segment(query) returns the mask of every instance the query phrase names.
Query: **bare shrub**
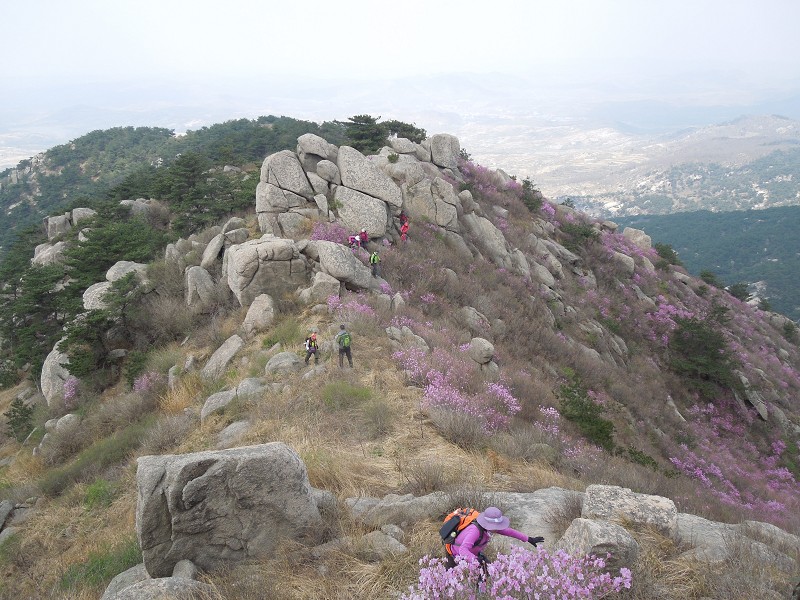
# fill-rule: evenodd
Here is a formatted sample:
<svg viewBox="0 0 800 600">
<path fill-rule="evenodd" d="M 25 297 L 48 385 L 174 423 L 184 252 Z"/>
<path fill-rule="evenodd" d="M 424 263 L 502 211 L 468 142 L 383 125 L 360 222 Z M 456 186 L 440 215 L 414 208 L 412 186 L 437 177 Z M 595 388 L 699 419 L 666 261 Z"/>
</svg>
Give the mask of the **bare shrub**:
<svg viewBox="0 0 800 600">
<path fill-rule="evenodd" d="M 397 460 L 397 469 L 406 482 L 404 488 L 405 492 L 419 496 L 442 490 L 462 480 L 469 473 L 464 469 L 453 469 L 444 463 L 435 460 L 422 459 L 405 462 Z"/>
<path fill-rule="evenodd" d="M 725 538 L 725 548 L 728 557 L 722 565 L 723 573 L 715 583 L 715 596 L 726 598 L 748 598 L 789 597 L 792 592 L 792 580 L 795 575 L 796 563 L 786 557 L 784 561 L 779 560 L 777 555 L 771 555 L 755 542 L 742 536 L 731 536 Z"/>
<path fill-rule="evenodd" d="M 473 481 L 465 481 L 451 486 L 447 491 L 450 510 L 460 507 L 470 507 L 481 511 L 490 506 L 494 506 L 504 510 L 505 508 L 499 498 L 494 492 L 487 490 L 481 485 Z"/>
<path fill-rule="evenodd" d="M 144 451 L 153 454 L 161 454 L 174 449 L 180 445 L 194 425 L 194 421 L 189 416 L 182 415 L 168 415 L 160 418 L 148 432 L 143 443 Z"/>
<path fill-rule="evenodd" d="M 362 405 L 361 409 L 363 416 L 365 426 L 369 430 L 371 437 L 377 437 L 385 435 L 391 431 L 394 418 L 394 412 L 387 402 L 379 399 L 375 399 Z"/>
<path fill-rule="evenodd" d="M 188 308 L 182 297 L 168 296 L 156 296 L 147 303 L 146 309 L 140 313 L 141 323 L 137 324 L 140 329 L 146 330 L 148 339 L 158 345 L 177 340 L 188 335 L 196 324 L 197 318 Z"/>
<path fill-rule="evenodd" d="M 429 413 L 432 422 L 442 435 L 451 442 L 467 450 L 474 450 L 484 448 L 488 440 L 488 436 L 482 427 L 482 423 L 477 419 L 467 414 L 444 409 L 432 409 Z"/>
<path fill-rule="evenodd" d="M 492 448 L 512 459 L 530 461 L 553 462 L 556 457 L 556 450 L 549 446 L 545 447 L 546 443 L 540 430 L 530 425 L 522 423 L 516 423 L 508 431 L 493 435 L 490 441 Z"/>
<path fill-rule="evenodd" d="M 172 260 L 158 260 L 147 266 L 147 276 L 148 280 L 153 287 L 156 294 L 175 298 L 183 298 L 185 281 L 183 264 L 181 262 Z"/>
<path fill-rule="evenodd" d="M 560 539 L 573 521 L 581 516 L 583 504 L 583 496 L 577 493 L 566 496 L 563 502 L 557 505 L 552 506 L 545 512 L 544 519 L 554 533 L 554 539 Z"/>
<path fill-rule="evenodd" d="M 78 423 L 71 426 L 62 426 L 59 430 L 48 433 L 46 439 L 42 445 L 40 454 L 42 462 L 48 466 L 54 466 L 62 463 L 79 452 L 87 446 L 89 442 L 81 432 L 82 424 Z"/>
</svg>

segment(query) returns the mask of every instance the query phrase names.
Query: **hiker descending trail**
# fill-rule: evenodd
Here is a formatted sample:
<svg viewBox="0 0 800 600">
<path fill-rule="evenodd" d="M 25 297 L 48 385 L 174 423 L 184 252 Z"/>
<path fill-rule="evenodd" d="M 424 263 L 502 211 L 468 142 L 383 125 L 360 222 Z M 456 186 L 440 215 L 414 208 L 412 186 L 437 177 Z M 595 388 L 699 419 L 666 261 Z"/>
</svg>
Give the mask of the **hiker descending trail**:
<svg viewBox="0 0 800 600">
<path fill-rule="evenodd" d="M 478 560 L 481 564 L 485 564 L 489 561 L 482 552 L 490 541 L 493 533 L 515 538 L 531 544 L 535 547 L 544 541 L 543 537 L 531 537 L 510 527 L 510 521 L 498 507 L 488 507 L 483 513 L 471 508 L 458 508 L 446 516 L 440 534 L 445 545 L 447 564 L 448 569 L 455 567 L 455 557 L 460 556 L 470 560 Z"/>
<path fill-rule="evenodd" d="M 317 334 L 313 331 L 310 336 L 306 338 L 305 343 L 306 356 L 305 357 L 305 364 L 308 365 L 311 356 L 313 355 L 315 359 L 315 364 L 319 364 L 319 349 L 317 341 Z"/>
<path fill-rule="evenodd" d="M 338 345 L 339 349 L 339 364 L 340 368 L 343 368 L 343 360 L 346 355 L 350 368 L 353 367 L 351 348 L 351 334 L 346 329 L 345 325 L 342 324 L 339 331 L 335 337 L 335 341 Z"/>
<path fill-rule="evenodd" d="M 369 262 L 370 264 L 372 277 L 375 278 L 380 277 L 380 258 L 377 250 L 372 252 L 369 258 Z"/>
</svg>

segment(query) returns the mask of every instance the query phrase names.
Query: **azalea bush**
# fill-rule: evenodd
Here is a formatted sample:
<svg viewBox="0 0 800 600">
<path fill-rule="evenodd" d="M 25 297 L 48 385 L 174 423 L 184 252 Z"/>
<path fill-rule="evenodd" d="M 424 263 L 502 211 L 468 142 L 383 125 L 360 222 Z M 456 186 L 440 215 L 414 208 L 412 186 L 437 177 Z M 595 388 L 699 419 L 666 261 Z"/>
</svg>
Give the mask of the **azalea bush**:
<svg viewBox="0 0 800 600">
<path fill-rule="evenodd" d="M 427 408 L 442 409 L 464 414 L 478 419 L 487 434 L 507 427 L 511 419 L 520 409 L 520 402 L 504 382 L 486 382 L 476 375 L 477 365 L 470 359 L 464 357 L 463 353 L 467 348 L 459 348 L 462 353 L 456 356 L 440 348 L 436 349 L 430 354 L 420 348 L 411 348 L 395 352 L 392 357 L 399 361 L 411 381 L 424 389 L 423 405 Z"/>
<path fill-rule="evenodd" d="M 420 561 L 421 567 L 418 583 L 401 596 L 401 600 L 428 600 L 446 598 L 457 600 L 529 600 L 560 600 L 566 598 L 598 599 L 631 587 L 631 571 L 623 567 L 617 577 L 605 571 L 605 560 L 591 555 L 576 558 L 559 549 L 551 555 L 546 549 L 527 550 L 521 547 L 513 547 L 509 554 L 499 554 L 495 561 L 487 565 L 485 574 L 478 561 L 458 559 L 455 568 L 446 569 L 444 559 L 427 556 Z"/>
</svg>

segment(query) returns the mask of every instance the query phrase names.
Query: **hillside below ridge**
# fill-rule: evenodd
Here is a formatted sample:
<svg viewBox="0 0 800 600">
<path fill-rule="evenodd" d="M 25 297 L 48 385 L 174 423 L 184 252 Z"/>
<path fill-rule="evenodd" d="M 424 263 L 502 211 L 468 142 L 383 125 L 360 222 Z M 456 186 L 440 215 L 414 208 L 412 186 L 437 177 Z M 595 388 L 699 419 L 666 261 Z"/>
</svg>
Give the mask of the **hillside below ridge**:
<svg viewBox="0 0 800 600">
<path fill-rule="evenodd" d="M 142 381 L 129 392 L 123 382 L 96 393 L 88 376 L 71 399 L 67 355 L 54 349 L 42 370 L 42 397 L 25 397 L 64 425 L 50 424 L 50 442 L 35 437 L 20 449 L 10 439 L 3 454 L 17 455 L 4 476 L 17 487 L 28 472 L 43 475 L 76 462 L 87 449 L 65 441 L 76 436 L 104 440 L 91 414 L 134 412 L 113 427 L 136 425 L 142 412 L 143 452 L 154 442 L 143 434 L 170 423 L 181 432 L 158 450 L 182 453 L 285 439 L 305 461 L 312 485 L 344 498 L 410 491 L 416 495 L 454 487 L 466 479 L 481 492 L 516 492 L 555 486 L 584 490 L 586 483 L 610 483 L 671 497 L 682 512 L 696 512 L 723 521 L 751 518 L 772 521 L 796 533 L 799 354 L 788 318 L 756 310 L 691 276 L 655 253 L 645 233 L 631 228 L 619 234 L 615 225 L 550 202 L 505 174 L 459 159 L 458 139 L 440 134 L 419 145 L 399 138 L 372 157 L 314 136 L 302 136 L 296 150 L 269 155 L 262 166 L 254 209 L 203 232 L 170 243 L 159 260 L 149 266 L 123 265 L 129 273 L 142 273 L 141 325 L 132 325 L 125 336 L 105 337 L 109 352 L 124 350 L 122 363 L 99 362 L 112 371 L 132 367 L 133 351 L 146 355 L 138 376 L 164 380 L 152 395 Z M 37 544 L 53 544 L 42 524 L 71 517 L 92 484 L 117 478 L 111 504 L 130 530 L 134 500 L 131 468 L 115 473 L 84 474 L 38 503 L 29 530 Z M 208 322 L 184 342 L 142 352 L 153 317 L 171 297 Z M 48 244 L 81 246 L 78 229 L 90 240 L 93 221 L 78 228 L 75 211 L 48 220 Z M 119 263 L 81 295 L 86 311 L 109 311 L 114 307 L 106 293 L 119 278 Z M 338 374 L 332 337 L 342 322 L 353 332 L 355 369 Z M 296 353 L 308 330 L 320 332 L 323 365 L 305 370 Z M 86 523 L 60 543 L 78 565 L 85 555 Z M 347 248 L 346 236 L 365 228 L 369 233 L 366 251 Z M 381 255 L 382 277 L 372 277 L 364 262 L 374 249 Z M 128 201 L 131 212 L 157 212 L 157 201 Z M 400 211 L 411 219 L 407 242 L 399 239 Z M 254 397 L 238 392 L 248 379 L 259 380 Z M 242 429 L 232 444 L 223 433 L 236 424 Z M 703 344 L 712 344 L 725 362 L 703 353 Z M 232 342 L 238 347 L 223 363 L 224 351 Z M 457 465 L 478 464 L 468 476 Z"/>
</svg>

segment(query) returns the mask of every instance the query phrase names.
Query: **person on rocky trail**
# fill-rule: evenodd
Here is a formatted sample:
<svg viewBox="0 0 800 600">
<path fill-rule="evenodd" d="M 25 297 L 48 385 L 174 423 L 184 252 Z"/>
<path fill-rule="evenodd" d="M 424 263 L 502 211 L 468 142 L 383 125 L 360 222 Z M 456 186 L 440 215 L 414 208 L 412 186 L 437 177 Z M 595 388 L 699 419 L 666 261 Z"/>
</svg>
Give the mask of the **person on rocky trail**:
<svg viewBox="0 0 800 600">
<path fill-rule="evenodd" d="M 372 252 L 369 258 L 369 262 L 370 264 L 372 277 L 376 278 L 380 276 L 380 258 L 377 250 Z"/>
<path fill-rule="evenodd" d="M 401 224 L 400 231 L 401 237 L 401 241 L 405 242 L 407 240 L 407 236 L 409 228 L 409 224 L 407 218 L 406 221 Z"/>
<path fill-rule="evenodd" d="M 308 365 L 310 358 L 313 355 L 315 359 L 315 364 L 319 364 L 319 349 L 317 341 L 317 335 L 314 331 L 305 339 L 305 351 L 306 349 L 305 364 Z"/>
<path fill-rule="evenodd" d="M 339 331 L 335 337 L 335 341 L 338 345 L 339 349 L 339 364 L 340 368 L 343 368 L 344 358 L 346 355 L 350 368 L 353 368 L 353 365 L 351 349 L 351 334 L 346 329 L 345 325 L 342 324 Z"/>
<path fill-rule="evenodd" d="M 360 241 L 361 248 L 365 248 L 368 241 L 369 241 L 369 237 L 366 230 L 362 228 L 358 236 Z"/>
<path fill-rule="evenodd" d="M 496 507 L 488 507 L 459 531 L 453 541 L 445 544 L 447 564 L 448 569 L 455 567 L 455 557 L 460 556 L 470 560 L 478 560 L 483 566 L 489 562 L 486 556 L 482 552 L 489 543 L 493 534 L 497 534 L 515 538 L 521 541 L 530 543 L 535 547 L 544 541 L 543 537 L 531 537 L 510 527 L 510 519 L 505 517 L 500 509 Z"/>
</svg>

